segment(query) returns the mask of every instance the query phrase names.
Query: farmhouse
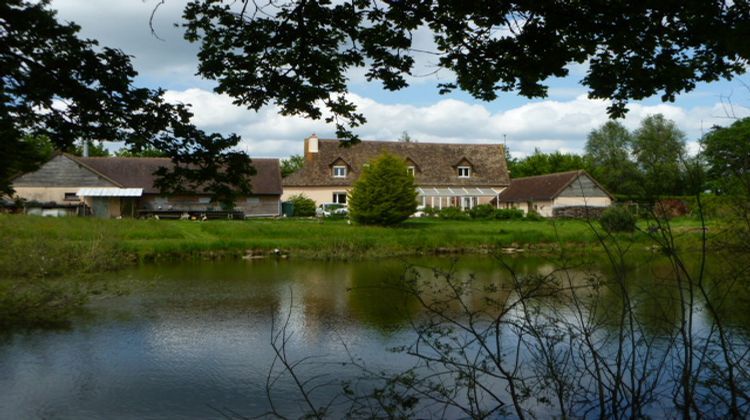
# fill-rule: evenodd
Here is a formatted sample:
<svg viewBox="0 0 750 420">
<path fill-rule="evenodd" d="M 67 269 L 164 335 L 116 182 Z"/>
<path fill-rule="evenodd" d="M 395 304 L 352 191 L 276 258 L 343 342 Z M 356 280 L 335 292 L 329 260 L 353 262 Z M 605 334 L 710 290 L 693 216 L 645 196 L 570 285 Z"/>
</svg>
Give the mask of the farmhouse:
<svg viewBox="0 0 750 420">
<path fill-rule="evenodd" d="M 212 202 L 211 195 L 204 192 L 178 195 L 162 194 L 154 185 L 155 177 L 154 172 L 161 167 L 169 167 L 173 164 L 169 158 L 78 157 L 67 154 L 58 154 L 36 171 L 19 176 L 13 180 L 13 187 L 18 197 L 26 201 L 32 212 L 45 215 L 80 214 L 92 214 L 99 217 L 135 216 L 149 214 L 178 215 L 182 213 L 198 213 L 224 210 L 220 203 Z M 242 213 L 246 216 L 276 216 L 280 214 L 281 179 L 278 159 L 253 159 L 252 163 L 258 173 L 251 178 L 252 196 L 242 197 L 235 203 L 234 214 Z"/>
<path fill-rule="evenodd" d="M 611 205 L 613 198 L 599 183 L 582 170 L 511 179 L 510 187 L 500 194 L 497 203 L 501 208 L 520 208 L 526 213 L 531 210 L 536 212 L 545 217 L 561 216 L 570 215 L 575 216 L 578 210 L 606 208 Z"/>
<path fill-rule="evenodd" d="M 319 204 L 327 202 L 346 204 L 347 194 L 368 163 L 382 153 L 387 152 L 403 158 L 409 171 L 414 177 L 418 193 L 418 202 L 423 206 L 430 206 L 434 208 L 457 207 L 464 209 L 491 202 L 510 184 L 506 164 L 504 146 L 499 144 L 449 144 L 382 141 L 363 141 L 349 147 L 342 147 L 339 140 L 322 140 L 313 135 L 304 141 L 304 164 L 301 169 L 283 179 L 284 192 L 283 199 L 302 193 Z"/>
</svg>

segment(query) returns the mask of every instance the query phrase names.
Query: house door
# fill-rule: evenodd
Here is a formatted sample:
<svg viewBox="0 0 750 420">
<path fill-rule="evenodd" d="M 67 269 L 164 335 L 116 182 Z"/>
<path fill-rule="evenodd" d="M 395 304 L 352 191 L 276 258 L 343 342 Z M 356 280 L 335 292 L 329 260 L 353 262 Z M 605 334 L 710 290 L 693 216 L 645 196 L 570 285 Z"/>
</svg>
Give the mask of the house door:
<svg viewBox="0 0 750 420">
<path fill-rule="evenodd" d="M 473 208 L 474 204 L 474 198 L 472 197 L 462 197 L 461 208 L 463 210 L 465 210 Z"/>
</svg>

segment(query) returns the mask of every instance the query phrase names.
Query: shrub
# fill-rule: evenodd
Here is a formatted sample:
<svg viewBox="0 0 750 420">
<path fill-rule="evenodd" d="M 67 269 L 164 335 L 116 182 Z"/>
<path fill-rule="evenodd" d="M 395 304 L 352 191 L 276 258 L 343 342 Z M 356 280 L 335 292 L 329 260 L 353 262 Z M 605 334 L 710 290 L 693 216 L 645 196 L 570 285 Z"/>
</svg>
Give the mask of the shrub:
<svg viewBox="0 0 750 420">
<path fill-rule="evenodd" d="M 544 220 L 544 217 L 542 216 L 537 212 L 533 210 L 529 210 L 531 211 L 528 211 L 525 217 L 527 221 L 540 221 Z"/>
<path fill-rule="evenodd" d="M 626 208 L 617 206 L 618 207 L 613 206 L 604 211 L 599 221 L 600 224 L 603 229 L 608 232 L 633 232 L 636 228 L 636 219 Z"/>
<path fill-rule="evenodd" d="M 496 209 L 492 205 L 488 204 L 481 204 L 483 205 L 478 205 L 472 208 L 468 212 L 472 219 L 491 219 L 495 217 L 495 213 Z"/>
<path fill-rule="evenodd" d="M 469 219 L 469 214 L 468 214 L 457 207 L 445 207 L 439 211 L 438 215 L 441 219 L 452 220 L 462 220 Z"/>
<path fill-rule="evenodd" d="M 351 219 L 360 224 L 379 225 L 394 225 L 407 219 L 416 212 L 417 204 L 417 193 L 415 188 L 413 176 L 408 173 L 405 162 L 400 158 L 384 153 L 373 161 L 364 170 L 362 174 L 353 186 L 349 203 L 349 212 Z"/>
<path fill-rule="evenodd" d="M 498 220 L 516 220 L 521 219 L 525 216 L 522 210 L 514 208 L 510 208 L 508 209 L 494 209 L 494 218 Z"/>
<path fill-rule="evenodd" d="M 294 211 L 293 215 L 296 217 L 308 217 L 315 216 L 316 206 L 315 201 L 309 198 L 302 194 L 298 194 L 290 197 L 288 201 L 292 203 L 294 207 Z"/>
<path fill-rule="evenodd" d="M 439 209 L 431 206 L 426 206 L 423 210 L 423 211 L 426 216 L 433 217 L 437 216 L 439 213 Z"/>
</svg>

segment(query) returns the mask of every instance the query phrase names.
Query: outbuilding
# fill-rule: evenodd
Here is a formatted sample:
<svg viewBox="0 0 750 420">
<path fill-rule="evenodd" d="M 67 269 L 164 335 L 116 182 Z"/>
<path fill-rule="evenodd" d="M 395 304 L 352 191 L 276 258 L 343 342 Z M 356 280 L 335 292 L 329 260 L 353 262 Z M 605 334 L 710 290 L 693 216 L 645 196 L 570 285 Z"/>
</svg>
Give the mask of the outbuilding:
<svg viewBox="0 0 750 420">
<path fill-rule="evenodd" d="M 17 197 L 25 200 L 27 212 L 43 215 L 90 214 L 99 217 L 136 217 L 140 215 L 161 215 L 176 217 L 185 214 L 217 213 L 224 211 L 221 204 L 213 201 L 210 193 L 198 191 L 176 195 L 162 193 L 155 185 L 156 177 L 155 172 L 162 167 L 170 168 L 173 164 L 169 158 L 104 157 L 81 157 L 59 153 L 35 171 L 15 178 L 12 184 Z M 251 177 L 252 196 L 239 197 L 230 213 L 246 216 L 280 216 L 281 179 L 278 159 L 252 159 L 257 174 Z"/>
<path fill-rule="evenodd" d="M 534 211 L 544 217 L 565 216 L 575 216 L 586 212 L 577 211 L 589 209 L 599 211 L 611 205 L 614 200 L 612 195 L 600 184 L 584 170 L 573 171 L 511 179 L 510 186 L 499 195 L 496 203 L 499 208 L 518 208 L 525 212 Z"/>
</svg>

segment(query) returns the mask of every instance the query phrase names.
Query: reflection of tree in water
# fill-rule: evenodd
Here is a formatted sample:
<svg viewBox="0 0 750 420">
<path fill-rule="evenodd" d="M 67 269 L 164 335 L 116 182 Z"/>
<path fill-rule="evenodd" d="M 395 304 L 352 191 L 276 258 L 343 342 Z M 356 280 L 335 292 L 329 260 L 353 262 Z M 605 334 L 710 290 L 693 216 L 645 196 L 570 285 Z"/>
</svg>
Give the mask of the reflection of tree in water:
<svg viewBox="0 0 750 420">
<path fill-rule="evenodd" d="M 370 325 L 383 332 L 391 332 L 408 324 L 408 321 L 417 315 L 419 311 L 418 302 L 404 288 L 404 263 L 390 262 L 366 263 L 351 265 L 351 287 L 348 293 L 351 315 L 365 324 Z"/>
</svg>

